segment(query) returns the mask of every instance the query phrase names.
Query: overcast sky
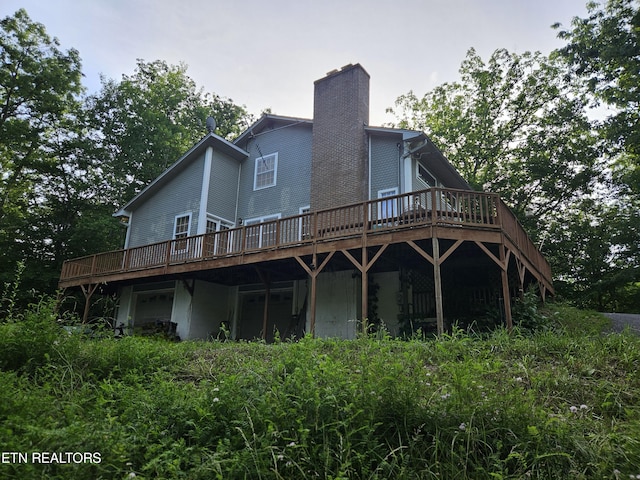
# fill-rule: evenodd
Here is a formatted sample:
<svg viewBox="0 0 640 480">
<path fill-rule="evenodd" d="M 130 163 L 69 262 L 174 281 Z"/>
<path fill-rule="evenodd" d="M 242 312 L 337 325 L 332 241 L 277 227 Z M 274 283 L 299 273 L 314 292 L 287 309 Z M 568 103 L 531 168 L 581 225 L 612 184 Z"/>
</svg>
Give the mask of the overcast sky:
<svg viewBox="0 0 640 480">
<path fill-rule="evenodd" d="M 256 116 L 269 107 L 275 114 L 310 118 L 312 113 L 313 82 L 335 68 L 351 63 L 360 63 L 371 76 L 371 125 L 378 125 L 393 120 L 385 111 L 398 96 L 412 90 L 420 96 L 439 84 L 457 79 L 459 66 L 469 48 L 474 47 L 485 60 L 499 47 L 513 52 L 540 51 L 546 54 L 562 45 L 549 25 L 559 22 L 568 27 L 573 16 L 586 16 L 585 0 L 196 0 L 1 0 L 0 17 L 11 15 L 19 8 L 25 8 L 32 19 L 45 25 L 48 33 L 58 38 L 63 49 L 75 48 L 80 52 L 85 76 L 84 83 L 91 93 L 100 88 L 100 73 L 115 80 L 133 72 L 137 57 L 149 61 L 160 59 L 172 64 L 183 62 L 188 65 L 187 73 L 200 87 L 245 106 Z"/>
</svg>

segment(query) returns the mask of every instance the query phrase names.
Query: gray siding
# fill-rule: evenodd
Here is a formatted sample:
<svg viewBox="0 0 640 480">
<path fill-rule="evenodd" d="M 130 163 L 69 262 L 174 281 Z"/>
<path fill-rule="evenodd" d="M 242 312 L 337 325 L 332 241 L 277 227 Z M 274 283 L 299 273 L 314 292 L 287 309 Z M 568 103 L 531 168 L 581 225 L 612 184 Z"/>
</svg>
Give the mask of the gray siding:
<svg viewBox="0 0 640 480">
<path fill-rule="evenodd" d="M 393 188 L 397 188 L 399 193 L 400 182 L 399 178 L 400 170 L 400 164 L 399 151 L 397 144 L 402 141 L 401 136 L 381 136 L 371 135 L 370 146 L 371 144 L 371 174 L 370 199 L 376 199 L 379 191 Z"/>
<path fill-rule="evenodd" d="M 225 155 L 214 150 L 212 161 L 211 175 L 207 208 L 207 212 L 221 218 L 236 223 L 236 199 L 240 166 L 239 162 Z"/>
<path fill-rule="evenodd" d="M 249 140 L 247 144 L 240 146 L 250 153 L 249 159 L 243 160 L 240 184 L 238 216 L 245 219 L 265 216 L 279 213 L 284 217 L 298 214 L 300 207 L 308 206 L 310 201 L 311 149 L 312 134 L 310 125 L 301 125 L 282 128 L 264 132 Z M 275 186 L 253 191 L 255 164 L 256 158 L 278 152 L 277 180 Z"/>
<path fill-rule="evenodd" d="M 190 232 L 193 236 L 197 231 L 197 227 L 204 161 L 204 157 L 200 156 L 180 172 L 158 191 L 137 208 L 133 212 L 130 228 L 129 247 L 139 246 L 173 239 L 174 220 L 176 215 L 191 213 L 191 221 Z"/>
</svg>

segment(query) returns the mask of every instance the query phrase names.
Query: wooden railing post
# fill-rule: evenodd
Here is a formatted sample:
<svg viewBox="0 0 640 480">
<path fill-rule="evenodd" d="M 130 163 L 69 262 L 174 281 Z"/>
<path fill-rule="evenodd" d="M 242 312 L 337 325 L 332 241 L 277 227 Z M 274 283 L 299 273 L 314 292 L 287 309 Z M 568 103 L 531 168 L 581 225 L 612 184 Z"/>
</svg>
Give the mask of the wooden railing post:
<svg viewBox="0 0 640 480">
<path fill-rule="evenodd" d="M 166 252 L 165 261 L 165 268 L 168 268 L 170 263 L 171 258 L 172 240 L 168 240 L 170 241 L 165 242 L 167 248 Z"/>
<path fill-rule="evenodd" d="M 438 214 L 436 206 L 436 192 L 435 187 L 430 188 L 431 204 L 431 222 L 434 226 L 437 222 L 437 216 Z"/>
<path fill-rule="evenodd" d="M 92 276 L 96 274 L 97 274 L 97 254 L 93 255 L 91 268 L 90 273 Z"/>
</svg>

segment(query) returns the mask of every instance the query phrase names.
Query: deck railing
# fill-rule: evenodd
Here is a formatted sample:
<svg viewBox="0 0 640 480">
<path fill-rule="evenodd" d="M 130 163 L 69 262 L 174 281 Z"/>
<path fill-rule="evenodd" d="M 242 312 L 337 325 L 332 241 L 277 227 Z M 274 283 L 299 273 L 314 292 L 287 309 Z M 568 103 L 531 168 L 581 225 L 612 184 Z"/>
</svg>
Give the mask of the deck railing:
<svg viewBox="0 0 640 480">
<path fill-rule="evenodd" d="M 61 272 L 61 282 L 80 278 L 122 273 L 247 254 L 252 252 L 289 247 L 353 236 L 374 235 L 388 230 L 433 225 L 482 228 L 501 230 L 547 279 L 551 280 L 551 270 L 547 262 L 531 241 L 514 215 L 496 194 L 437 188 L 426 190 L 391 196 L 360 203 L 343 206 L 215 232 L 83 257 L 66 261 Z"/>
</svg>

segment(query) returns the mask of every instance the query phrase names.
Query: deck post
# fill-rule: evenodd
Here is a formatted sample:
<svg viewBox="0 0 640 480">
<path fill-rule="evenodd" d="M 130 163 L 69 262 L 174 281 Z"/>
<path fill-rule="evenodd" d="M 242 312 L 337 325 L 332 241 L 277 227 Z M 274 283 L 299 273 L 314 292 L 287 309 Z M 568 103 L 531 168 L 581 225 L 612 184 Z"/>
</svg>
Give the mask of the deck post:
<svg viewBox="0 0 640 480">
<path fill-rule="evenodd" d="M 317 262 L 317 254 L 314 250 L 312 257 L 312 262 L 309 267 L 300 257 L 294 257 L 300 265 L 307 273 L 311 279 L 311 295 L 310 310 L 311 308 L 310 317 L 310 328 L 312 336 L 315 338 L 316 307 L 317 278 L 318 274 L 322 271 L 334 254 L 335 251 L 330 252 L 318 267 Z"/>
<path fill-rule="evenodd" d="M 83 325 L 87 323 L 91 302 L 91 297 L 95 292 L 99 284 L 89 284 L 87 285 L 81 285 L 82 291 L 85 297 L 85 303 L 82 323 Z"/>
<path fill-rule="evenodd" d="M 508 331 L 511 332 L 513 327 L 512 318 L 510 298 L 510 293 L 508 281 L 508 259 L 505 254 L 505 248 L 504 244 L 500 244 L 499 249 L 500 261 L 503 262 L 504 267 L 501 270 L 501 276 L 502 290 L 504 306 L 506 326 Z"/>
<path fill-rule="evenodd" d="M 363 211 L 362 253 L 361 254 L 361 306 L 362 328 L 362 334 L 366 337 L 368 330 L 368 267 L 367 235 L 369 227 L 369 221 L 371 220 L 372 216 L 369 211 L 370 203 L 365 201 L 362 205 Z"/>
<path fill-rule="evenodd" d="M 263 310 L 263 318 L 262 335 L 262 339 L 266 341 L 267 337 L 268 319 L 269 310 L 270 288 L 270 284 L 268 275 L 263 272 L 258 268 L 256 266 L 256 270 L 262 281 L 265 287 L 265 298 Z"/>
<path fill-rule="evenodd" d="M 444 332 L 444 324 L 443 303 L 441 277 L 440 264 L 439 241 L 436 235 L 432 236 L 433 254 L 434 282 L 436 314 L 437 330 L 438 335 L 442 335 Z"/>
<path fill-rule="evenodd" d="M 366 335 L 368 330 L 368 255 L 366 246 L 362 246 L 362 257 L 361 280 L 361 307 L 362 327 L 362 331 L 363 335 Z"/>
<path fill-rule="evenodd" d="M 317 285 L 317 255 L 314 250 L 312 258 L 312 262 L 310 275 L 311 279 L 311 295 L 310 310 L 311 308 L 310 317 L 310 329 L 312 338 L 315 338 L 316 309 Z"/>
</svg>

